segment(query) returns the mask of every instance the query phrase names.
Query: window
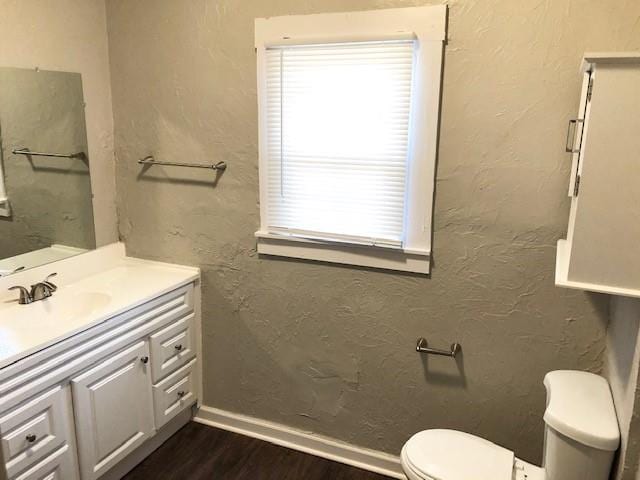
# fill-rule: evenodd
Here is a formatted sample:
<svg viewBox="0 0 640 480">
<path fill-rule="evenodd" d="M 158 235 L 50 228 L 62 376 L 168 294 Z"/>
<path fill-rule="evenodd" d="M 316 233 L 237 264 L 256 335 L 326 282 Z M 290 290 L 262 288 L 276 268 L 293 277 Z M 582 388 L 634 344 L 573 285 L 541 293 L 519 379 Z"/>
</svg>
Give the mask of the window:
<svg viewBox="0 0 640 480">
<path fill-rule="evenodd" d="M 272 47 L 267 49 L 267 125 L 268 211 L 267 224 L 269 231 L 313 239 L 321 239 L 371 245 L 401 247 L 403 238 L 406 168 L 407 164 L 414 41 L 396 41 Z"/>
<path fill-rule="evenodd" d="M 256 234 L 260 253 L 425 273 L 429 272 L 432 203 L 441 69 L 446 7 L 436 6 L 347 13 L 256 19 L 256 38 L 260 126 L 260 176 L 261 228 Z"/>
</svg>

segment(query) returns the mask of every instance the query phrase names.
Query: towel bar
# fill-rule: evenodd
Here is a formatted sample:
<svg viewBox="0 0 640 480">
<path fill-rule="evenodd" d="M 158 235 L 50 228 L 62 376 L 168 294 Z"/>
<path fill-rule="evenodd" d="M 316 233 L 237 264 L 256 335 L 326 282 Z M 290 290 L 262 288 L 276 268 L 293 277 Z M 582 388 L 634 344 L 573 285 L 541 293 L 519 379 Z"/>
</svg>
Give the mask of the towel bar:
<svg viewBox="0 0 640 480">
<path fill-rule="evenodd" d="M 430 348 L 429 349 L 427 340 L 423 336 L 417 339 L 416 352 L 423 353 L 444 356 L 455 358 L 461 349 L 461 345 L 458 342 L 451 344 L 450 351 L 438 349 Z"/>
</svg>

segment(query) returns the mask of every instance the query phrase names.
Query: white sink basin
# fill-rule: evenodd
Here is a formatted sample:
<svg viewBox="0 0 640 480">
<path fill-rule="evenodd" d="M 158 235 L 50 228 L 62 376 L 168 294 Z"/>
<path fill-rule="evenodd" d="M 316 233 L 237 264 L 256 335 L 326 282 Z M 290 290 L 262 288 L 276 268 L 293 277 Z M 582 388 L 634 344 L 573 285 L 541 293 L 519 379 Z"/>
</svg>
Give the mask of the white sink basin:
<svg viewBox="0 0 640 480">
<path fill-rule="evenodd" d="M 66 292 L 59 292 L 44 300 L 25 305 L 15 304 L 9 308 L 2 310 L 2 317 L 12 318 L 12 322 L 24 322 L 24 326 L 28 328 L 35 323 L 36 325 L 50 324 L 54 322 L 74 322 L 93 315 L 106 307 L 111 302 L 111 296 L 107 294 L 98 292 L 80 292 L 76 293 Z"/>
<path fill-rule="evenodd" d="M 0 303 L 0 358 L 8 358 L 21 352 L 31 353 L 38 346 L 43 347 L 67 334 L 81 330 L 96 317 L 102 316 L 112 302 L 112 298 L 109 294 L 90 291 L 78 291 L 59 289 L 52 297 L 26 305 L 19 305 L 16 300 Z"/>
</svg>

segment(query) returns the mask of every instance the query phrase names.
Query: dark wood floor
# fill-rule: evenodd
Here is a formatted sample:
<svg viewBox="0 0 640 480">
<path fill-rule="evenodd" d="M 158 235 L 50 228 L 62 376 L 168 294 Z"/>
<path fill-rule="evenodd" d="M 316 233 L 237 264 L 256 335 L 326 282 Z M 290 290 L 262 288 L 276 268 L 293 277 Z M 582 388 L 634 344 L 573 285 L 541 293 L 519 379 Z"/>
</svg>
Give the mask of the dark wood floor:
<svg viewBox="0 0 640 480">
<path fill-rule="evenodd" d="M 122 480 L 251 480 L 262 479 L 287 480 L 389 480 L 387 477 L 275 445 L 259 440 L 191 422 L 170 439 L 126 476 Z"/>
</svg>

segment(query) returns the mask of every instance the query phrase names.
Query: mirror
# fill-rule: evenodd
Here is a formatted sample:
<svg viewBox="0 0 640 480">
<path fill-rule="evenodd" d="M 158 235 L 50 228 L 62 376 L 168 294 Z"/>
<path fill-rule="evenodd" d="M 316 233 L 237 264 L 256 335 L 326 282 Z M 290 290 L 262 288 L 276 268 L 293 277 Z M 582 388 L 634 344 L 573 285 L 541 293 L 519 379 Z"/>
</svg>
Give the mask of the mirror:
<svg viewBox="0 0 640 480">
<path fill-rule="evenodd" d="M 95 248 L 95 233 L 81 74 L 0 67 L 0 276 L 65 258 Z"/>
</svg>

